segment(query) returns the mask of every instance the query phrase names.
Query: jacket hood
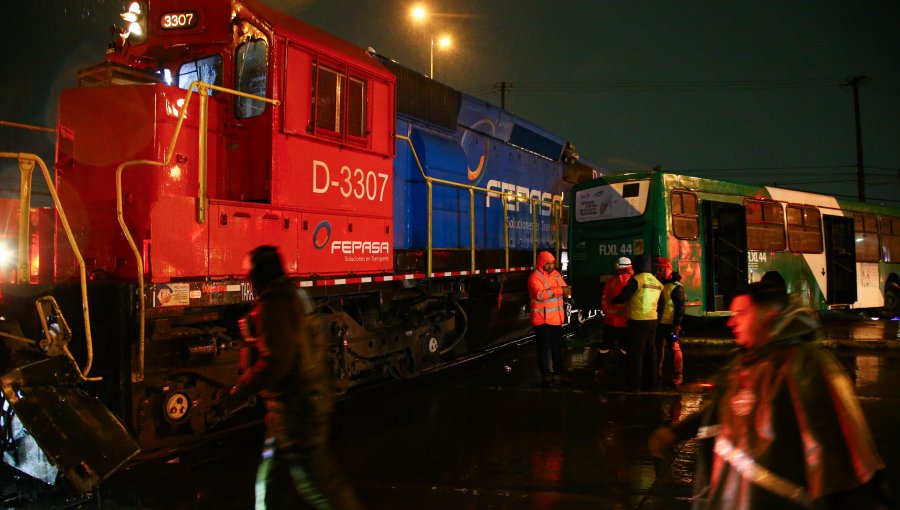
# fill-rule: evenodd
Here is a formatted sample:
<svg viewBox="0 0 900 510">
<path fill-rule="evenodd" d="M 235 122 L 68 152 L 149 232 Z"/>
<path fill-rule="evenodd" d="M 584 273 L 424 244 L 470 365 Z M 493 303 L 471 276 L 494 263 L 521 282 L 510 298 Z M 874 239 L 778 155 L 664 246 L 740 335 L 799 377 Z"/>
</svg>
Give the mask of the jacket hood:
<svg viewBox="0 0 900 510">
<path fill-rule="evenodd" d="M 813 342 L 821 339 L 823 335 L 822 326 L 817 314 L 809 308 L 802 306 L 793 294 L 786 308 L 773 322 L 772 331 L 769 336 L 769 340 L 758 347 L 750 349 L 750 353 L 761 356 L 773 349 L 802 343 Z"/>
<path fill-rule="evenodd" d="M 556 262 L 555 256 L 548 251 L 542 251 L 538 253 L 537 260 L 537 269 L 543 270 L 544 265 L 550 262 Z"/>
<path fill-rule="evenodd" d="M 648 254 L 644 254 L 633 260 L 633 266 L 636 274 L 641 273 L 652 273 L 652 263 L 651 258 Z"/>
<path fill-rule="evenodd" d="M 249 272 L 248 277 L 256 293 L 260 294 L 271 284 L 279 278 L 285 276 L 285 272 L 281 255 L 277 247 L 270 245 L 260 245 L 249 253 L 251 267 Z"/>
</svg>

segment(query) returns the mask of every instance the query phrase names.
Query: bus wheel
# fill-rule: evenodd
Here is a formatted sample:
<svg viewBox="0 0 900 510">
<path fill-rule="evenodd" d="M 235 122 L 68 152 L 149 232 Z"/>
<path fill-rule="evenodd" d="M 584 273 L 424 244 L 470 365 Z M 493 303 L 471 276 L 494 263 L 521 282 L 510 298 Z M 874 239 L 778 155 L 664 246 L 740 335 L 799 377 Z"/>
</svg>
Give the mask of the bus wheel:
<svg viewBox="0 0 900 510">
<path fill-rule="evenodd" d="M 886 282 L 884 301 L 884 312 L 888 315 L 892 317 L 900 316 L 900 284 L 895 281 Z"/>
</svg>

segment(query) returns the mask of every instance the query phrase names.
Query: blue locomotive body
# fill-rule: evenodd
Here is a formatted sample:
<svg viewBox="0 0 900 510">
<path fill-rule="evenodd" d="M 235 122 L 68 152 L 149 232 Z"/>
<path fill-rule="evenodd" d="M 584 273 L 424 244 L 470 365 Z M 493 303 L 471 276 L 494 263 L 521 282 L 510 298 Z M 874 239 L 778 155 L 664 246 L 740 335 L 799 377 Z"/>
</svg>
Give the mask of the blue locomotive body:
<svg viewBox="0 0 900 510">
<path fill-rule="evenodd" d="M 564 181 L 566 145 L 563 139 L 502 109 L 473 97 L 460 93 L 456 130 L 450 130 L 404 114 L 399 115 L 396 123 L 398 135 L 397 153 L 394 165 L 394 214 L 395 224 L 394 247 L 398 250 L 422 250 L 428 245 L 428 185 L 425 177 L 432 178 L 432 245 L 434 249 L 470 249 L 472 245 L 471 226 L 474 222 L 475 250 L 505 250 L 507 234 L 510 250 L 533 250 L 532 237 L 537 234 L 537 249 L 554 249 L 557 245 L 557 221 L 560 216 L 560 203 L 571 184 Z"/>
</svg>

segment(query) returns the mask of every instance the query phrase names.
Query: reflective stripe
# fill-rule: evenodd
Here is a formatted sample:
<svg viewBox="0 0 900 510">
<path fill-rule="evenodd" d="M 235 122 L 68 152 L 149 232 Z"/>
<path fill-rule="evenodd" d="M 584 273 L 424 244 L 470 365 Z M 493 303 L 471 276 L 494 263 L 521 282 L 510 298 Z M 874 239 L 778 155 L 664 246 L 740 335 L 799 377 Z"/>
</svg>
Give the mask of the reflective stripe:
<svg viewBox="0 0 900 510">
<path fill-rule="evenodd" d="M 703 426 L 699 428 L 696 437 L 698 439 L 704 439 L 714 437 L 720 434 L 722 427 L 721 425 L 713 425 L 709 426 Z"/>
<path fill-rule="evenodd" d="M 536 298 L 531 299 L 531 304 L 532 324 L 536 324 L 534 320 L 535 316 L 543 316 L 543 320 L 539 320 L 537 324 L 562 325 L 565 321 L 563 298 L 561 295 L 554 295 L 551 289 L 550 281 L 547 278 L 541 271 L 535 270 L 534 272 L 542 282 L 544 289 L 538 292 Z M 559 274 L 555 272 L 554 277 L 560 286 L 566 285 Z M 546 299 L 539 299 L 544 293 L 553 296 Z"/>
<path fill-rule="evenodd" d="M 742 477 L 775 494 L 808 508 L 812 508 L 812 502 L 804 488 L 772 472 L 756 463 L 754 459 L 741 450 L 735 448 L 727 439 L 720 437 L 716 439 L 715 453 L 734 468 Z"/>
</svg>

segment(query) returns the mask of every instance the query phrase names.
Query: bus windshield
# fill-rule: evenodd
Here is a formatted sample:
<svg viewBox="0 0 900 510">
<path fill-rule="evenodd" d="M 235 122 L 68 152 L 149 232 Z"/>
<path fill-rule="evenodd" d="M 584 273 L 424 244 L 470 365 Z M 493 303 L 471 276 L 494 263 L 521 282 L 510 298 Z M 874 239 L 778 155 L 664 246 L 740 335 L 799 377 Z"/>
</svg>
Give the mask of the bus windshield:
<svg viewBox="0 0 900 510">
<path fill-rule="evenodd" d="M 646 209 L 650 182 L 649 178 L 640 180 L 628 181 L 579 190 L 575 193 L 575 219 L 579 222 L 614 219 L 642 216 Z"/>
</svg>

